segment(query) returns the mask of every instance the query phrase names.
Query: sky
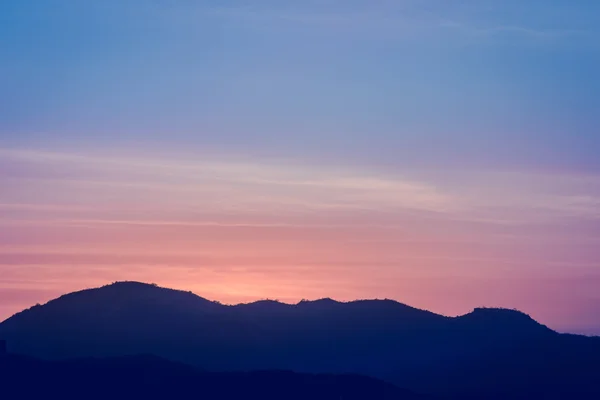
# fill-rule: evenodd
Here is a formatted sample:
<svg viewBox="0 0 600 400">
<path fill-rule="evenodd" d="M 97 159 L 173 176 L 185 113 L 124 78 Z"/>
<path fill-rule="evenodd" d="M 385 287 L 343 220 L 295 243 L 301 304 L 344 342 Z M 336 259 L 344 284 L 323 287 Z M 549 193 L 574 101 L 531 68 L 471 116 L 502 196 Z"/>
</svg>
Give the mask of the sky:
<svg viewBox="0 0 600 400">
<path fill-rule="evenodd" d="M 0 4 L 0 320 L 36 303 L 43 303 L 63 293 L 123 280 L 137 280 L 192 291 L 207 298 L 233 304 L 267 298 L 289 302 L 330 297 L 341 300 L 389 298 L 446 315 L 460 315 L 482 305 L 517 308 L 558 331 L 600 335 L 600 34 L 600 2 L 593 0 L 330 0 L 280 1 L 102 0 L 3 0 Z"/>
</svg>

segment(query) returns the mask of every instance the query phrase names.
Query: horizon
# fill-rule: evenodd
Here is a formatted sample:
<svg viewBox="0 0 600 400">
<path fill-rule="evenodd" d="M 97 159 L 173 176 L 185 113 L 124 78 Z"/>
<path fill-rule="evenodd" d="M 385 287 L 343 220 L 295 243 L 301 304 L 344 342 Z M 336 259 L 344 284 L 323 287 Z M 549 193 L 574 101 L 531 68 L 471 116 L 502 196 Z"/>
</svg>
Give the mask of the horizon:
<svg viewBox="0 0 600 400">
<path fill-rule="evenodd" d="M 556 331 L 600 335 L 600 117 L 600 25 L 600 2 L 563 0 L 447 1 L 442 0 L 290 2 L 231 0 L 220 2 L 105 0 L 91 4 L 78 0 L 6 1 L 0 2 L 0 254 L 0 319 L 68 292 L 113 281 L 136 280 L 189 290 L 228 304 L 273 297 L 289 303 L 305 298 L 389 298 L 443 315 L 461 315 L 476 307 L 499 307 L 522 310 Z"/>
</svg>

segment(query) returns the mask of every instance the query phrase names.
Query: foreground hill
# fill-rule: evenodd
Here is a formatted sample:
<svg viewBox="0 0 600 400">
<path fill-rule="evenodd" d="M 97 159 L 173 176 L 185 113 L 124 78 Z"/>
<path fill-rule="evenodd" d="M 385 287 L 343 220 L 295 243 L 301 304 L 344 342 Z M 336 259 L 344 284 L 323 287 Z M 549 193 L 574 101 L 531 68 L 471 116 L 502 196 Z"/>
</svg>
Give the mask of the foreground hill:
<svg viewBox="0 0 600 400">
<path fill-rule="evenodd" d="M 22 312 L 0 324 L 0 337 L 7 339 L 10 351 L 48 359 L 118 356 L 133 354 L 151 354 L 214 371 L 286 369 L 299 372 L 357 374 L 373 376 L 420 393 L 450 394 L 460 396 L 505 393 L 514 399 L 517 393 L 527 398 L 600 398 L 586 396 L 600 393 L 600 339 L 558 334 L 518 311 L 499 309 L 478 309 L 462 317 L 450 318 L 413 308 L 390 300 L 359 301 L 342 303 L 328 299 L 291 305 L 270 301 L 234 306 L 220 305 L 192 294 L 134 282 L 125 282 L 69 294 Z"/>
<path fill-rule="evenodd" d="M 185 399 L 224 400 L 252 399 L 261 400 L 303 400 L 307 399 L 322 400 L 364 400 L 417 400 L 426 398 L 375 379 L 352 375 L 323 375 L 301 374 L 283 371 L 265 371 L 242 373 L 216 373 L 202 372 L 188 366 L 149 356 L 138 356 L 104 359 L 82 359 L 63 361 L 43 361 L 31 358 L 11 355 L 0 359 L 0 394 L 9 399 L 59 398 L 64 399 Z"/>
</svg>

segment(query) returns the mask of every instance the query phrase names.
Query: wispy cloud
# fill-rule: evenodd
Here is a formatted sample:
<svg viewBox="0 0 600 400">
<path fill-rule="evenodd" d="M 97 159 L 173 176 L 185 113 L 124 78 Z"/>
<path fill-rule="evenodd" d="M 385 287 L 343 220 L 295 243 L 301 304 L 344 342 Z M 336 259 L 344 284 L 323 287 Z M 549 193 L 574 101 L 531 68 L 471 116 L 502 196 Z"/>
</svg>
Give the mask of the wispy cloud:
<svg viewBox="0 0 600 400">
<path fill-rule="evenodd" d="M 307 5 L 303 7 L 267 6 L 248 6 L 200 7 L 193 9 L 170 8 L 166 14 L 173 16 L 177 14 L 177 19 L 186 20 L 197 18 L 215 18 L 231 20 L 261 28 L 302 26 L 313 29 L 340 30 L 346 33 L 350 31 L 363 34 L 381 34 L 388 38 L 418 37 L 422 34 L 436 33 L 440 37 L 448 38 L 449 29 L 457 34 L 483 38 L 491 38 L 497 36 L 509 36 L 540 40 L 549 40 L 563 38 L 587 36 L 595 33 L 580 27 L 576 20 L 566 27 L 556 27 L 556 21 L 551 21 L 545 26 L 533 21 L 531 23 L 521 20 L 493 18 L 479 11 L 486 10 L 476 3 L 471 4 L 467 13 L 462 7 L 454 7 L 434 2 L 404 2 L 400 3 L 369 4 L 369 8 L 346 4 L 328 5 Z M 530 15 L 536 15 L 535 11 L 529 10 Z M 560 21 L 564 24 L 570 21 Z"/>
<path fill-rule="evenodd" d="M 124 190 L 128 187 L 132 191 L 146 187 L 168 192 L 173 188 L 196 193 L 194 200 L 204 203 L 206 199 L 201 198 L 201 194 L 216 193 L 219 197 L 215 202 L 228 203 L 234 196 L 239 206 L 265 205 L 317 209 L 344 209 L 348 208 L 365 209 L 386 209 L 398 207 L 417 210 L 443 211 L 451 206 L 452 200 L 437 191 L 435 187 L 421 182 L 398 178 L 385 178 L 344 169 L 291 165 L 270 165 L 266 163 L 254 162 L 200 161 L 189 163 L 167 160 L 103 157 L 36 151 L 10 150 L 0 150 L 0 155 L 22 162 L 34 164 L 51 164 L 74 172 L 82 167 L 88 174 L 73 180 L 73 184 L 89 185 L 94 183 L 94 177 L 101 178 L 101 183 L 111 185 L 111 179 Z"/>
<path fill-rule="evenodd" d="M 576 29 L 545 29 L 512 25 L 500 25 L 478 26 L 477 24 L 452 21 L 445 21 L 440 24 L 440 27 L 445 28 L 454 29 L 463 33 L 480 37 L 500 35 L 513 35 L 527 37 L 535 39 L 552 39 L 586 35 L 588 31 Z"/>
<path fill-rule="evenodd" d="M 302 212 L 346 212 L 429 213 L 428 219 L 451 219 L 503 224 L 541 222 L 567 218 L 600 219 L 600 180 L 595 177 L 587 178 L 538 174 L 468 173 L 457 172 L 451 185 L 445 184 L 444 174 L 417 179 L 408 171 L 404 174 L 371 170 L 367 168 L 320 166 L 245 160 L 205 159 L 188 162 L 166 158 L 142 158 L 62 153 L 34 150 L 0 149 L 0 156 L 26 169 L 36 165 L 39 176 L 27 180 L 19 179 L 14 190 L 35 186 L 48 198 L 39 207 L 31 197 L 23 208 L 69 209 L 68 198 L 75 195 L 84 202 L 81 207 L 97 206 L 109 199 L 122 208 L 168 208 L 202 209 L 209 212 L 262 213 L 268 212 L 280 215 Z M 46 169 L 71 171 L 74 175 L 67 178 L 45 177 Z M 7 191 L 1 199 L 4 204 L 16 204 L 5 199 L 12 194 Z M 109 221 L 134 222 L 130 219 L 108 218 Z"/>
<path fill-rule="evenodd" d="M 30 211 L 53 212 L 77 212 L 90 211 L 94 209 L 92 208 L 79 205 L 70 205 L 66 204 L 62 205 L 52 204 L 34 204 L 12 203 L 0 203 L 0 210 L 19 211 Z"/>
</svg>

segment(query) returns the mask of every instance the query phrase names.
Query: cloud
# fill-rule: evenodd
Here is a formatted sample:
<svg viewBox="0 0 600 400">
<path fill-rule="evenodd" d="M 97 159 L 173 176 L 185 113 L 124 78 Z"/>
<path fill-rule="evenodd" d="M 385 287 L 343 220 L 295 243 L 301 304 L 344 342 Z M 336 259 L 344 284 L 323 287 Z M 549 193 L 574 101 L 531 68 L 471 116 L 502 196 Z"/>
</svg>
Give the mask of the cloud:
<svg viewBox="0 0 600 400">
<path fill-rule="evenodd" d="M 427 35 L 433 32 L 438 37 L 448 38 L 448 28 L 452 29 L 455 33 L 482 38 L 509 35 L 516 37 L 540 40 L 552 40 L 562 38 L 589 36 L 595 33 L 580 27 L 579 21 L 560 20 L 564 27 L 556 27 L 556 20 L 540 25 L 537 18 L 520 19 L 514 18 L 502 19 L 489 14 L 489 10 L 477 3 L 449 5 L 437 2 L 419 2 L 406 1 L 394 3 L 345 3 L 307 4 L 299 7 L 264 5 L 256 2 L 253 6 L 235 5 L 216 7 L 200 7 L 195 9 L 169 8 L 168 13 L 172 16 L 177 15 L 177 21 L 202 18 L 214 18 L 231 20 L 262 28 L 288 28 L 292 26 L 332 31 L 355 32 L 363 35 L 379 34 L 381 38 L 399 39 Z M 498 8 L 497 15 L 504 15 L 503 8 L 517 10 L 524 15 L 537 15 L 541 14 L 534 6 L 525 10 L 509 5 Z"/>
<path fill-rule="evenodd" d="M 64 204 L 66 205 L 46 204 L 33 204 L 11 203 L 0 203 L 0 210 L 21 211 L 31 211 L 54 212 L 76 212 L 89 211 L 93 208 L 86 207 L 79 205 L 72 205 Z"/>
<path fill-rule="evenodd" d="M 43 165 L 52 165 L 53 169 L 63 168 L 69 171 L 88 171 L 81 176 L 64 180 L 52 179 L 53 184 L 69 184 L 81 187 L 98 185 L 119 186 L 121 191 L 138 192 L 147 190 L 163 192 L 163 196 L 173 192 L 189 193 L 191 202 L 230 204 L 246 209 L 263 205 L 275 206 L 280 211 L 291 208 L 320 210 L 327 209 L 390 209 L 399 208 L 432 211 L 443 211 L 450 207 L 452 200 L 437 191 L 435 187 L 423 183 L 400 178 L 385 178 L 341 168 L 270 164 L 261 162 L 217 161 L 203 160 L 188 163 L 166 159 L 122 158 L 57 153 L 40 151 L 0 149 L 0 155 L 21 163 Z M 210 193 L 216 196 L 211 200 L 207 198 Z"/>
<path fill-rule="evenodd" d="M 584 30 L 572 29 L 541 29 L 537 28 L 512 25 L 499 25 L 481 26 L 471 23 L 464 23 L 453 21 L 445 21 L 440 24 L 440 27 L 454 29 L 470 35 L 481 37 L 499 35 L 513 35 L 538 39 L 552 39 L 564 37 L 585 35 L 590 33 Z"/>
<path fill-rule="evenodd" d="M 600 179 L 596 177 L 522 173 L 446 171 L 425 175 L 407 171 L 403 173 L 373 170 L 367 168 L 308 165 L 282 162 L 276 163 L 260 160 L 235 160 L 223 158 L 202 158 L 191 162 L 163 157 L 119 157 L 102 155 L 61 153 L 36 150 L 0 149 L 0 156 L 12 162 L 13 167 L 35 170 L 38 175 L 25 179 L 15 179 L 1 198 L 0 208 L 56 211 L 79 210 L 109 207 L 135 211 L 161 210 L 163 217 L 149 223 L 147 217 L 138 222 L 133 218 L 106 216 L 105 223 L 154 224 L 182 224 L 183 219 L 164 219 L 169 210 L 202 210 L 205 215 L 233 213 L 239 215 L 268 214 L 284 216 L 306 213 L 385 213 L 399 216 L 413 214 L 414 218 L 424 220 L 458 220 L 497 224 L 516 224 L 541 223 L 568 218 L 585 219 L 600 219 Z M 46 170 L 65 171 L 66 178 L 44 175 Z M 86 220 L 100 222 L 100 217 L 80 218 L 79 223 Z M 38 205 L 33 193 L 43 193 Z M 11 195 L 26 202 L 8 201 Z M 222 221 L 203 221 L 204 225 Z M 228 221 L 233 224 L 245 224 L 239 221 Z M 4 181 L 11 182 L 11 177 L 3 177 Z M 277 226 L 282 221 L 270 221 Z"/>
</svg>

